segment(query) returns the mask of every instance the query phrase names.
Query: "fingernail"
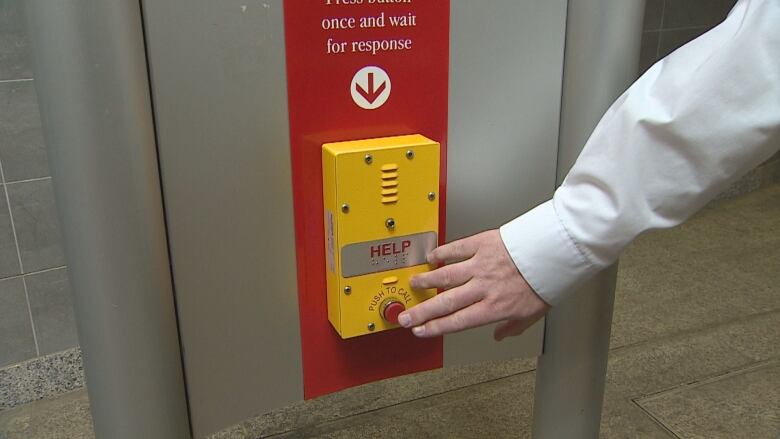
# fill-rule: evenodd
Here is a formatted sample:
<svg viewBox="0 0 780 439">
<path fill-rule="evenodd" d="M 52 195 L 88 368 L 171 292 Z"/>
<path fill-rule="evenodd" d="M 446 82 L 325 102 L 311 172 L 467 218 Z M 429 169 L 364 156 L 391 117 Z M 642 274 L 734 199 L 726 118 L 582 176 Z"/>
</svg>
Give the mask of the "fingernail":
<svg viewBox="0 0 780 439">
<path fill-rule="evenodd" d="M 413 327 L 412 331 L 415 336 L 423 336 L 425 333 L 425 327 L 423 326 L 418 326 L 414 328 Z"/>
<path fill-rule="evenodd" d="M 411 323 L 411 318 L 408 313 L 401 313 L 398 318 L 398 321 L 400 325 L 404 327 L 408 327 Z"/>
<path fill-rule="evenodd" d="M 416 279 L 416 277 L 412 277 L 409 282 L 410 287 L 413 289 L 417 289 L 418 287 L 418 282 Z"/>
</svg>

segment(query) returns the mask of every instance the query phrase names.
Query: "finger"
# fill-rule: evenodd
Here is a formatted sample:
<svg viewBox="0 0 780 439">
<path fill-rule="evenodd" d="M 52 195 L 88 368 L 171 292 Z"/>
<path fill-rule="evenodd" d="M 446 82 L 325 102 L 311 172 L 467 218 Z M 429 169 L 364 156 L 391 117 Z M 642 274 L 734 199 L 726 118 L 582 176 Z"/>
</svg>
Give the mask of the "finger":
<svg viewBox="0 0 780 439">
<path fill-rule="evenodd" d="M 414 289 L 426 289 L 430 288 L 449 289 L 463 284 L 469 281 L 472 276 L 468 266 L 466 262 L 453 264 L 444 266 L 432 271 L 413 276 L 410 280 L 410 286 Z"/>
<path fill-rule="evenodd" d="M 479 246 L 479 240 L 474 236 L 469 237 L 448 243 L 436 248 L 428 256 L 428 262 L 432 264 L 437 264 L 455 261 L 461 261 L 472 257 L 476 252 Z"/>
<path fill-rule="evenodd" d="M 425 338 L 432 337 L 452 333 L 486 324 L 493 321 L 489 307 L 483 302 L 478 302 L 456 312 L 434 320 L 429 321 L 422 325 L 417 326 L 412 329 L 413 334 L 418 337 Z"/>
<path fill-rule="evenodd" d="M 463 285 L 441 293 L 405 311 L 399 315 L 399 323 L 405 327 L 410 327 L 419 325 L 431 320 L 454 312 L 460 309 L 471 305 L 480 299 L 480 291 L 470 282 Z"/>
<path fill-rule="evenodd" d="M 496 341 L 500 341 L 507 337 L 520 335 L 532 325 L 537 320 L 527 319 L 523 319 L 519 320 L 509 320 L 499 323 L 494 330 L 494 338 Z"/>
</svg>

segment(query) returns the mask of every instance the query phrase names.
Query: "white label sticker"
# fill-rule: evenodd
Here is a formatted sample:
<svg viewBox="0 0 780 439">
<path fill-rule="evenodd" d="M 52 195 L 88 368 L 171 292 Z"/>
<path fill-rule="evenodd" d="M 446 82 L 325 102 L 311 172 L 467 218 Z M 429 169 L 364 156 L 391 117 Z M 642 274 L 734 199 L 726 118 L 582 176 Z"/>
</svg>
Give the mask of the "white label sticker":
<svg viewBox="0 0 780 439">
<path fill-rule="evenodd" d="M 326 210 L 326 223 L 327 231 L 326 236 L 327 244 L 327 248 L 326 252 L 327 256 L 327 263 L 329 270 L 333 273 L 335 273 L 335 249 L 334 226 L 333 214 L 330 210 Z"/>
</svg>

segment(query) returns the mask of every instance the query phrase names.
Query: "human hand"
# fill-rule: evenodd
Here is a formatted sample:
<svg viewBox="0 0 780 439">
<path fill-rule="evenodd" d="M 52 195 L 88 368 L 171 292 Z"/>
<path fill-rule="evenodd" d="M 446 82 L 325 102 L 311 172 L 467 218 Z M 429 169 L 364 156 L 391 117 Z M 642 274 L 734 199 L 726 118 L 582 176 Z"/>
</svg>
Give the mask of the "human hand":
<svg viewBox="0 0 780 439">
<path fill-rule="evenodd" d="M 499 341 L 508 336 L 519 335 L 548 312 L 551 307 L 536 294 L 519 272 L 504 245 L 498 230 L 491 230 L 435 248 L 428 256 L 428 262 L 435 265 L 450 263 L 435 270 L 415 276 L 409 282 L 413 289 L 437 288 L 444 290 L 434 297 L 411 308 L 399 315 L 399 324 L 411 329 L 417 337 L 432 337 L 501 321 L 494 331 L 494 338 Z"/>
</svg>

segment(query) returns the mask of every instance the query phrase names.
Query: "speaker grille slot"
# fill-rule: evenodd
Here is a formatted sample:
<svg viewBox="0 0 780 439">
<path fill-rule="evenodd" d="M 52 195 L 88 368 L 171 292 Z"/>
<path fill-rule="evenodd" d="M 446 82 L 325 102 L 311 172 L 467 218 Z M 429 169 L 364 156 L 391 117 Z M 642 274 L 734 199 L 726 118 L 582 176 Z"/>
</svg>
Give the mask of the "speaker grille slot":
<svg viewBox="0 0 780 439">
<path fill-rule="evenodd" d="M 398 193 L 399 166 L 393 162 L 382 166 L 381 169 L 381 200 L 383 204 L 392 204 L 397 202 L 399 198 Z"/>
</svg>

